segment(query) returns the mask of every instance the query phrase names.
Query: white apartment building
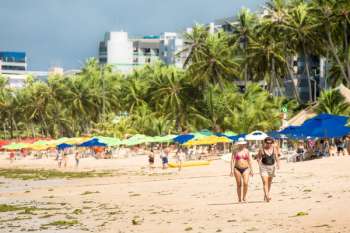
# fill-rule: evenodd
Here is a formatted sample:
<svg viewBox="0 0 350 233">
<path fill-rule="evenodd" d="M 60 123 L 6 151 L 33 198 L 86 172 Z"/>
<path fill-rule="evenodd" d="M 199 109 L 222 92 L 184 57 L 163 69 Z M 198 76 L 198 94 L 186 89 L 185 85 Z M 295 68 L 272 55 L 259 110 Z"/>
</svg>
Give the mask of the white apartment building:
<svg viewBox="0 0 350 233">
<path fill-rule="evenodd" d="M 181 53 L 184 49 L 184 41 L 182 37 L 180 37 L 178 33 L 170 32 L 164 32 L 166 33 L 162 33 L 160 37 L 161 41 L 160 46 L 160 59 L 165 63 L 170 65 L 174 65 L 179 68 L 182 68 L 186 59 L 186 57 L 185 53 Z"/>
<path fill-rule="evenodd" d="M 106 32 L 104 41 L 100 42 L 99 47 L 99 62 L 102 64 L 109 64 L 122 72 L 126 73 L 130 72 L 135 68 L 158 61 L 162 61 L 167 64 L 171 65 L 175 65 L 178 67 L 182 67 L 184 59 L 183 57 L 178 56 L 178 54 L 183 48 L 183 39 L 180 38 L 177 33 L 162 33 L 160 36 L 154 35 L 145 36 L 140 38 L 129 38 L 128 33 L 121 31 L 119 32 Z"/>
</svg>

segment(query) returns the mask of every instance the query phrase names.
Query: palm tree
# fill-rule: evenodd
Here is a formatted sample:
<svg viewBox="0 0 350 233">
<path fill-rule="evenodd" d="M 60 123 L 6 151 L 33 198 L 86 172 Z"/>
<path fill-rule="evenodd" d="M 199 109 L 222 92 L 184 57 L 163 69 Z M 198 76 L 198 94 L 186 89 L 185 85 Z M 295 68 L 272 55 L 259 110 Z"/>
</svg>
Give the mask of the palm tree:
<svg viewBox="0 0 350 233">
<path fill-rule="evenodd" d="M 294 5 L 291 6 L 291 10 L 286 14 L 286 19 L 282 25 L 285 33 L 285 38 L 287 42 L 287 46 L 298 54 L 301 54 L 304 59 L 305 64 L 304 67 L 304 71 L 306 71 L 306 75 L 308 84 L 309 101 L 312 102 L 313 101 L 310 69 L 309 60 L 311 54 L 315 55 L 316 50 L 315 48 L 317 43 L 316 36 L 316 31 L 315 29 L 317 25 L 315 21 L 315 18 L 311 16 L 311 9 L 308 3 L 301 1 L 296 1 Z"/>
<path fill-rule="evenodd" d="M 330 90 L 322 91 L 321 95 L 318 100 L 318 104 L 316 108 L 316 112 L 319 113 L 325 113 L 339 115 L 348 115 L 350 112 L 350 104 L 346 101 L 345 97 L 341 94 L 339 90 L 333 89 Z"/>
<path fill-rule="evenodd" d="M 204 88 L 210 84 L 219 84 L 222 89 L 225 80 L 229 80 L 233 81 L 235 77 L 239 77 L 240 60 L 238 56 L 234 54 L 234 48 L 231 46 L 229 46 L 227 35 L 222 32 L 209 35 L 202 46 L 198 56 L 196 60 L 192 62 L 189 68 L 190 75 L 194 78 L 192 81 L 194 85 L 199 85 Z"/>
<path fill-rule="evenodd" d="M 161 112 L 166 116 L 171 119 L 171 118 L 175 119 L 176 127 L 179 128 L 182 122 L 181 118 L 187 115 L 184 110 L 186 103 L 187 99 L 186 98 L 187 96 L 185 92 L 186 86 L 184 82 L 185 76 L 183 72 L 177 70 L 173 67 L 169 68 L 164 66 L 162 66 L 159 71 L 154 73 L 154 76 L 152 80 L 150 80 L 150 87 L 149 92 L 150 98 L 153 104 L 158 111 Z"/>
<path fill-rule="evenodd" d="M 318 28 L 317 28 L 319 32 L 318 37 L 323 41 L 322 45 L 325 49 L 331 53 L 340 72 L 341 76 L 346 82 L 349 87 L 350 85 L 350 60 L 349 56 L 350 52 L 350 45 L 349 47 L 350 39 L 350 22 L 349 18 L 350 14 L 350 5 L 349 1 L 345 0 L 313 0 L 311 3 L 313 15 L 318 19 Z"/>
<path fill-rule="evenodd" d="M 178 56 L 182 55 L 186 56 L 186 59 L 184 63 L 184 68 L 187 68 L 192 62 L 196 62 L 198 59 L 200 52 L 201 51 L 207 37 L 208 37 L 209 33 L 207 29 L 202 25 L 198 24 L 197 24 L 191 29 L 191 31 L 185 33 L 184 36 L 184 48 L 183 50 L 179 52 Z"/>
<path fill-rule="evenodd" d="M 278 79 L 275 75 L 280 75 L 289 79 L 289 81 L 292 85 L 294 96 L 300 104 L 300 99 L 296 83 L 293 81 L 296 79 L 294 73 L 292 65 L 295 52 L 293 49 L 287 47 L 288 43 L 288 38 L 285 37 L 286 32 L 286 28 L 283 26 L 287 24 L 287 19 L 289 6 L 285 0 L 272 0 L 268 2 L 264 8 L 264 13 L 262 18 L 256 28 L 256 32 L 258 36 L 262 36 L 266 40 L 265 43 L 270 43 L 272 51 L 275 51 L 275 53 L 282 56 L 284 64 L 280 64 L 281 59 L 278 55 L 279 59 L 272 57 L 271 61 L 272 69 L 271 73 L 272 79 L 276 79 L 276 84 L 278 84 Z M 271 41 L 267 40 L 271 39 Z"/>
<path fill-rule="evenodd" d="M 242 56 L 247 59 L 249 55 L 249 53 L 248 48 L 252 37 L 254 33 L 254 28 L 257 22 L 257 18 L 255 14 L 253 14 L 247 9 L 244 8 L 240 10 L 240 11 L 237 18 L 237 21 L 231 22 L 229 23 L 232 29 L 232 38 L 229 40 L 232 40 L 233 44 L 235 47 L 240 48 Z M 247 61 L 244 65 L 244 75 L 245 85 L 246 87 L 249 80 L 248 65 Z"/>
</svg>

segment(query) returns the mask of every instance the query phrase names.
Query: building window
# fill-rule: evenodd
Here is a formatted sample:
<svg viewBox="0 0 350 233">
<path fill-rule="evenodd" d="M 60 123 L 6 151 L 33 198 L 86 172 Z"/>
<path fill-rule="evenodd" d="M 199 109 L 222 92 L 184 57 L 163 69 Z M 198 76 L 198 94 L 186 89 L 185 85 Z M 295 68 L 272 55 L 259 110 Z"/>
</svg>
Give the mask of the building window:
<svg viewBox="0 0 350 233">
<path fill-rule="evenodd" d="M 159 49 L 154 49 L 154 52 L 156 56 L 159 56 Z"/>
<path fill-rule="evenodd" d="M 146 56 L 151 54 L 151 49 L 149 48 L 145 48 L 143 49 L 145 56 L 146 54 Z"/>
<path fill-rule="evenodd" d="M 102 65 L 103 64 L 107 63 L 107 58 L 105 57 L 101 57 L 100 59 L 99 57 L 99 61 Z"/>
<path fill-rule="evenodd" d="M 24 71 L 25 69 L 25 67 L 23 66 L 15 66 L 7 65 L 3 65 L 2 68 L 4 70 L 13 70 Z"/>
<path fill-rule="evenodd" d="M 135 58 L 133 58 L 133 63 L 136 63 L 136 65 L 139 61 L 137 57 Z"/>
</svg>

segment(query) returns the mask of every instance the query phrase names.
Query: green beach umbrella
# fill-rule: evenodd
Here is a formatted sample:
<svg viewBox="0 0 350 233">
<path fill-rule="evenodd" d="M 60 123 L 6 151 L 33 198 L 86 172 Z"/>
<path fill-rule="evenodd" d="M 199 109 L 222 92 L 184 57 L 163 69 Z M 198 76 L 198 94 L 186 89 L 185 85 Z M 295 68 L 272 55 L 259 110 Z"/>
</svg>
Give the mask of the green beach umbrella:
<svg viewBox="0 0 350 233">
<path fill-rule="evenodd" d="M 152 137 L 151 137 L 144 135 L 138 134 L 133 136 L 128 139 L 122 141 L 122 145 L 123 144 L 127 146 L 132 146 L 141 144 L 145 143 L 152 142 Z"/>
<path fill-rule="evenodd" d="M 156 136 L 151 138 L 150 141 L 150 142 L 155 143 L 162 143 L 171 142 L 173 138 L 174 138 L 178 135 L 167 135 L 165 136 Z"/>
<path fill-rule="evenodd" d="M 98 141 L 102 143 L 107 144 L 107 146 L 111 147 L 113 146 L 117 146 L 122 144 L 122 141 L 121 140 L 117 138 L 110 137 L 96 136 L 98 137 L 93 137 L 99 140 Z"/>
<path fill-rule="evenodd" d="M 30 148 L 31 146 L 31 144 L 25 143 L 13 143 L 2 147 L 3 149 L 10 150 L 19 150 L 27 148 Z"/>
<path fill-rule="evenodd" d="M 231 131 L 225 131 L 223 134 L 230 137 L 231 136 L 236 136 L 237 134 L 235 132 Z"/>
</svg>

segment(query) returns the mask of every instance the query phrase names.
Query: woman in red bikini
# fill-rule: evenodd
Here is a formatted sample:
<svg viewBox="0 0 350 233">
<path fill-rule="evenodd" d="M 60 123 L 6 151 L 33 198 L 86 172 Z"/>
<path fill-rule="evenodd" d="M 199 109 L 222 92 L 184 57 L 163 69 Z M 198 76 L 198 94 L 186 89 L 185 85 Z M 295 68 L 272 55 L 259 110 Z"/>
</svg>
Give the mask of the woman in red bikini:
<svg viewBox="0 0 350 233">
<path fill-rule="evenodd" d="M 252 162 L 252 158 L 247 148 L 246 147 L 247 142 L 242 138 L 240 138 L 236 144 L 238 146 L 236 150 L 233 152 L 231 160 L 231 172 L 230 176 L 235 176 L 236 181 L 237 185 L 237 193 L 239 202 L 246 202 L 246 197 L 248 189 L 249 175 L 253 176 Z M 243 194 L 242 191 L 242 186 L 243 188 Z"/>
</svg>

